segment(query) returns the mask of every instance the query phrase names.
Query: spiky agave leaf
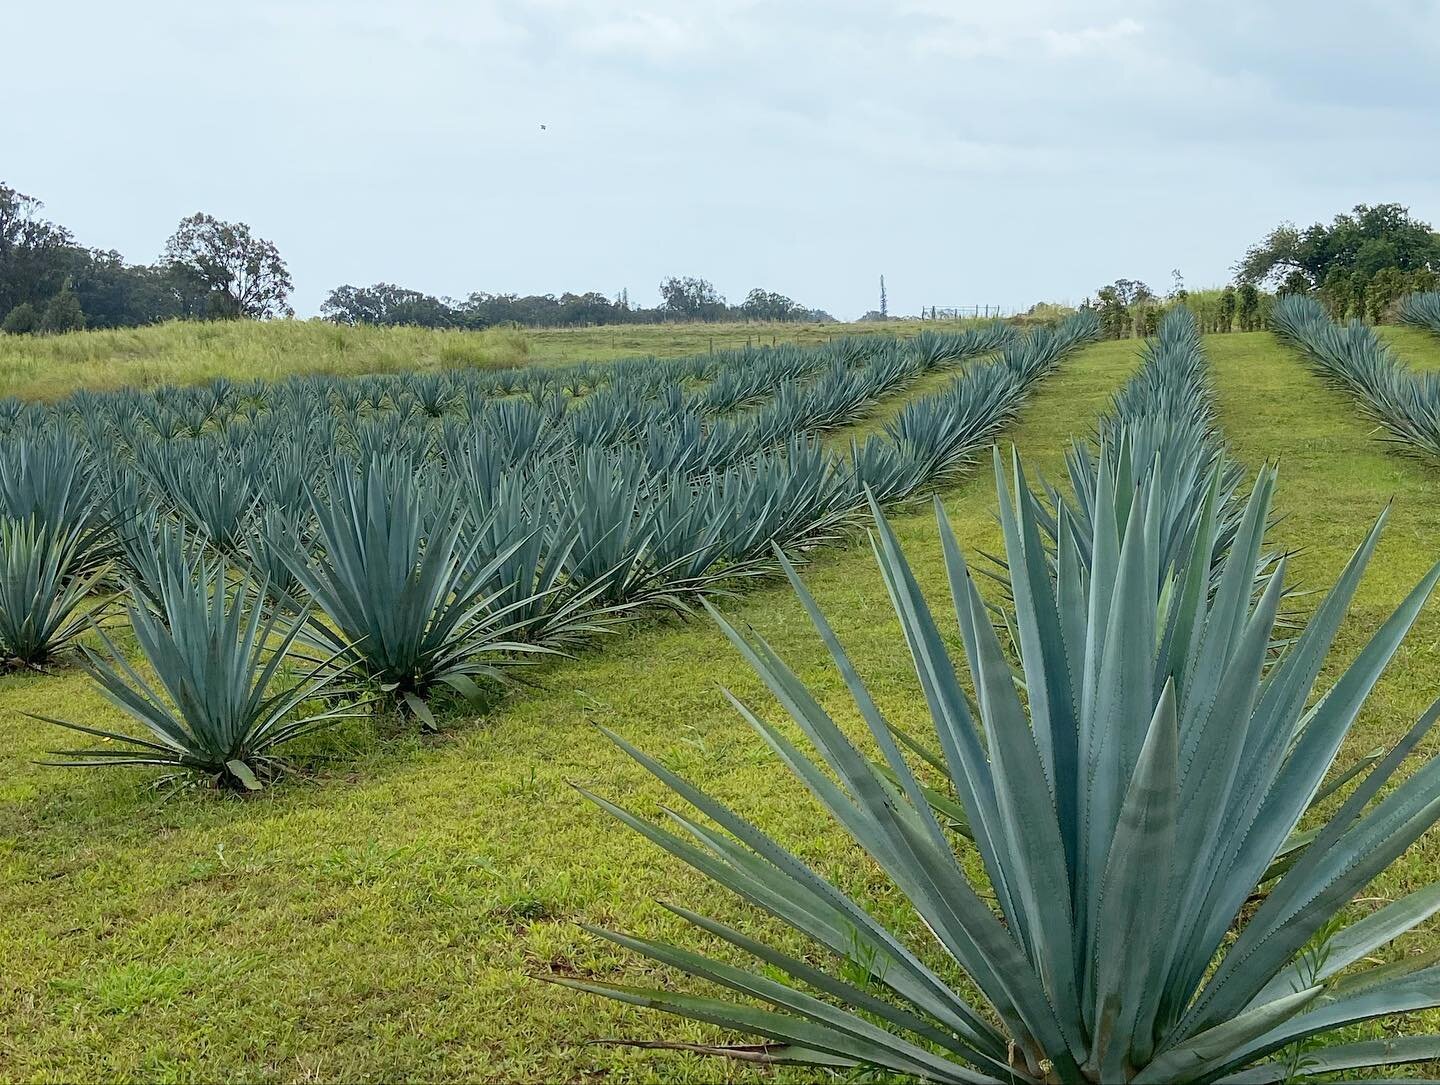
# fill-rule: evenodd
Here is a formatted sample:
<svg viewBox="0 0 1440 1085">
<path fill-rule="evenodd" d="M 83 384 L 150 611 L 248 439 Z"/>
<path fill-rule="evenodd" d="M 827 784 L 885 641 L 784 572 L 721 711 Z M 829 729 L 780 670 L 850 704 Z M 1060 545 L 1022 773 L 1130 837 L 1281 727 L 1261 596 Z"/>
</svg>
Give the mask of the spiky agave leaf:
<svg viewBox="0 0 1440 1085">
<path fill-rule="evenodd" d="M 82 571 L 78 568 L 86 556 L 89 530 L 82 522 L 66 528 L 41 525 L 33 517 L 17 520 L 0 516 L 0 658 L 33 667 L 45 663 L 77 637 L 103 609 L 105 604 L 89 604 L 90 592 L 109 569 L 103 565 Z"/>
<path fill-rule="evenodd" d="M 42 433 L 0 442 L 0 514 L 14 521 L 31 521 L 50 532 L 54 538 L 70 538 L 74 547 L 71 564 L 74 573 L 86 573 L 112 559 L 114 548 L 113 520 L 106 506 L 108 495 L 106 473 L 99 470 L 89 450 L 64 430 L 51 429 Z"/>
<path fill-rule="evenodd" d="M 1427 329 L 1440 335 L 1440 292 L 1422 292 L 1409 294 L 1402 298 L 1399 304 L 1399 315 L 1402 322 Z"/>
<path fill-rule="evenodd" d="M 1066 535 L 1053 573 L 1016 476 L 1015 497 L 1001 502 L 1026 700 L 942 512 L 940 536 L 978 711 L 972 709 L 935 621 L 893 533 L 876 508 L 875 552 L 919 676 L 942 754 L 934 764 L 971 826 L 984 877 L 969 877 L 891 730 L 801 580 L 787 569 L 886 763 L 878 771 L 772 649 L 717 620 L 820 756 L 808 752 L 733 696 L 732 704 L 889 877 L 983 998 L 980 1006 L 928 968 L 905 942 L 761 830 L 619 738 L 617 742 L 705 817 L 673 813 L 667 830 L 593 795 L 602 807 L 698 870 L 790 925 L 846 968 L 823 968 L 699 916 L 681 915 L 764 964 L 750 970 L 659 943 L 601 931 L 610 940 L 764 1004 L 572 980 L 567 985 L 769 1038 L 769 1056 L 825 1065 L 869 1065 L 939 1081 L 1124 1082 L 1267 1080 L 1273 1054 L 1292 1042 L 1382 1015 L 1440 1004 L 1440 967 L 1332 977 L 1296 967 L 1308 943 L 1384 868 L 1440 816 L 1440 758 L 1376 798 L 1440 714 L 1438 702 L 1397 748 L 1367 772 L 1250 917 L 1241 910 L 1295 828 L 1372 688 L 1440 576 L 1436 566 L 1309 712 L 1314 684 L 1382 526 L 1374 529 L 1282 659 L 1265 670 L 1285 569 L 1282 561 L 1257 599 L 1251 591 L 1274 479 L 1267 470 L 1255 486 L 1213 594 L 1207 591 L 1210 552 L 1198 545 L 1169 588 L 1158 585 L 1153 479 L 1123 496 L 1100 486 L 1094 560 L 1083 578 Z M 1342 929 L 1340 961 L 1356 963 L 1437 909 L 1434 890 Z M 1333 1052 L 1333 1065 L 1368 1065 L 1432 1057 L 1433 1041 L 1344 1047 Z"/>
<path fill-rule="evenodd" d="M 462 542 L 465 525 L 454 485 L 425 486 L 408 458 L 373 456 L 358 467 L 341 459 L 328 481 L 329 500 L 314 500 L 318 547 L 307 561 L 288 548 L 278 551 L 329 622 L 311 622 L 307 636 L 320 648 L 334 653 L 431 727 L 435 722 L 425 700 L 438 683 L 470 698 L 479 694 L 475 678 L 494 678 L 517 654 L 545 651 L 543 647 L 518 641 L 508 607 L 495 607 L 485 588 L 494 568 L 513 554 L 513 545 L 477 568 L 472 562 L 484 538 L 478 531 Z"/>
<path fill-rule="evenodd" d="M 119 578 L 118 590 L 142 597 L 163 613 L 162 589 L 166 579 L 178 569 L 185 568 L 193 575 L 204 563 L 205 536 L 189 528 L 186 521 L 173 520 L 152 507 L 135 512 L 121 527 L 119 534 L 124 571 Z"/>
<path fill-rule="evenodd" d="M 571 583 L 604 605 L 630 611 L 647 605 L 683 610 L 686 605 L 672 575 L 676 566 L 658 560 L 655 540 L 659 527 L 654 497 L 660 484 L 651 476 L 644 460 L 635 452 L 617 452 L 582 447 L 573 463 L 558 465 L 549 496 L 559 516 L 572 528 L 576 538 L 566 558 L 565 571 Z"/>
<path fill-rule="evenodd" d="M 258 501 L 269 452 L 256 446 L 236 450 L 214 436 L 200 438 L 178 439 L 151 445 L 140 455 L 141 468 L 150 475 L 153 491 L 170 502 L 177 515 L 205 534 L 210 543 L 226 554 L 236 553 L 249 530 Z"/>
<path fill-rule="evenodd" d="M 86 666 L 105 697 L 148 731 L 146 738 L 52 717 L 36 717 L 74 731 L 105 739 L 108 747 L 52 751 L 60 766 L 155 765 L 206 774 L 225 787 L 254 790 L 276 773 L 279 747 L 355 713 L 355 706 L 342 706 L 296 719 L 296 710 L 319 695 L 336 693 L 342 672 L 325 661 L 289 682 L 281 672 L 305 625 L 307 612 L 296 615 L 265 608 L 265 583 L 242 574 L 233 585 L 223 561 L 169 563 L 160 574 L 155 607 L 132 604 L 127 611 L 139 648 L 154 674 L 153 680 L 142 676 L 103 631 L 104 655 L 85 648 Z"/>
<path fill-rule="evenodd" d="M 480 578 L 487 609 L 506 621 L 515 639 L 550 648 L 568 647 L 590 635 L 605 631 L 623 612 L 598 600 L 606 586 L 604 582 L 581 587 L 564 579 L 566 565 L 580 537 L 571 515 L 561 513 L 540 483 L 528 471 L 505 472 L 489 487 L 464 487 L 465 539 L 480 539 L 478 548 L 468 546 L 470 571 Z"/>
</svg>

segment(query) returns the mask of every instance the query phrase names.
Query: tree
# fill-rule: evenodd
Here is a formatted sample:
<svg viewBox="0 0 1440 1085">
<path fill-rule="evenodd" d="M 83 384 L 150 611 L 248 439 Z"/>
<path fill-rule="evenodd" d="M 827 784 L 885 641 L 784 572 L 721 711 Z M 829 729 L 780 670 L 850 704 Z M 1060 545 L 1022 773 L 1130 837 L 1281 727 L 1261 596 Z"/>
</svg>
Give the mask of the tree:
<svg viewBox="0 0 1440 1085">
<path fill-rule="evenodd" d="M 804 308 L 785 295 L 755 287 L 750 291 L 741 307 L 741 311 L 747 319 L 765 321 L 783 321 L 793 319 Z"/>
<path fill-rule="evenodd" d="M 880 298 L 879 311 L 881 319 L 888 319 L 888 301 L 883 273 L 880 277 Z"/>
<path fill-rule="evenodd" d="M 1251 331 L 1256 330 L 1259 307 L 1259 291 L 1253 282 L 1241 282 L 1237 294 L 1237 310 L 1241 331 Z"/>
<path fill-rule="evenodd" d="M 42 202 L 0 182 L 0 312 L 8 312 L 21 303 L 28 302 L 39 308 L 62 287 L 66 275 L 65 257 L 74 249 L 74 239 L 68 230 L 41 217 Z"/>
<path fill-rule="evenodd" d="M 85 323 L 85 316 L 71 282 L 67 279 L 61 289 L 48 302 L 40 318 L 39 331 L 48 334 L 56 334 L 84 329 Z"/>
<path fill-rule="evenodd" d="M 662 309 L 678 318 L 688 320 L 713 320 L 725 315 L 726 303 L 713 284 L 702 278 L 672 276 L 662 280 L 659 289 L 662 300 Z"/>
<path fill-rule="evenodd" d="M 1101 324 L 1102 333 L 1106 338 L 1115 339 L 1121 338 L 1128 325 L 1128 309 L 1113 286 L 1104 286 L 1097 291 L 1095 308 Z"/>
<path fill-rule="evenodd" d="M 1142 333 L 1146 323 L 1145 308 L 1155 300 L 1155 296 L 1148 286 L 1140 281 L 1121 278 L 1097 291 L 1096 307 L 1104 335 L 1109 338 L 1120 338 L 1128 336 L 1138 330 Z"/>
<path fill-rule="evenodd" d="M 189 313 L 217 319 L 263 318 L 294 315 L 287 302 L 294 285 L 274 243 L 254 236 L 246 223 L 227 223 L 203 212 L 183 219 L 165 247 L 161 261 L 174 278 Z"/>
<path fill-rule="evenodd" d="M 1410 278 L 1394 267 L 1383 269 L 1376 273 L 1367 287 L 1365 313 L 1371 322 L 1377 324 L 1388 318 L 1392 308 L 1402 295 L 1410 292 Z"/>
<path fill-rule="evenodd" d="M 0 332 L 11 334 L 30 334 L 38 331 L 40 322 L 40 315 L 32 304 L 28 302 L 23 302 L 10 310 L 0 324 Z"/>
<path fill-rule="evenodd" d="M 1227 284 L 1220 293 L 1218 308 L 1218 330 L 1225 333 L 1232 332 L 1237 308 L 1237 295 L 1234 286 Z"/>
<path fill-rule="evenodd" d="M 70 276 L 74 291 L 84 312 L 88 328 L 105 328 L 143 325 L 183 316 L 180 298 L 175 289 L 172 277 L 164 270 L 155 266 L 126 264 L 117 251 L 77 250 Z"/>
<path fill-rule="evenodd" d="M 1369 277 L 1359 270 L 1348 273 L 1348 281 L 1350 292 L 1348 310 L 1356 319 L 1363 319 L 1366 307 Z"/>
<path fill-rule="evenodd" d="M 1176 268 L 1171 271 L 1173 284 L 1171 295 L 1171 299 L 1178 304 L 1184 305 L 1189 297 L 1189 293 L 1185 286 L 1183 277 L 1180 269 Z"/>
<path fill-rule="evenodd" d="M 387 283 L 378 283 L 368 287 L 344 285 L 331 290 L 321 307 L 321 316 L 335 323 L 350 325 L 410 325 L 426 327 L 452 327 L 460 323 L 460 317 L 452 306 L 435 297 Z"/>
<path fill-rule="evenodd" d="M 1350 274 L 1338 266 L 1334 266 L 1328 272 L 1318 292 L 1319 298 L 1333 320 L 1343 320 L 1350 308 L 1352 288 Z"/>
<path fill-rule="evenodd" d="M 1351 213 L 1337 215 L 1330 224 L 1315 223 L 1302 231 L 1290 222 L 1281 224 L 1248 251 L 1235 269 L 1240 280 L 1256 283 L 1296 281 L 1303 276 L 1308 288 L 1323 284 L 1335 266 L 1347 273 L 1363 272 L 1367 282 L 1379 271 L 1390 266 L 1409 273 L 1424 268 L 1440 271 L 1440 237 L 1429 224 L 1413 218 L 1408 209 L 1396 202 L 1373 205 L 1357 204 Z"/>
<path fill-rule="evenodd" d="M 565 326 L 577 326 L 598 325 L 612 322 L 617 312 L 617 305 L 603 294 L 595 291 L 590 291 L 582 294 L 563 293 L 558 302 L 558 311 L 559 323 Z"/>
<path fill-rule="evenodd" d="M 1312 285 L 1310 277 L 1300 269 L 1296 269 L 1289 272 L 1281 283 L 1277 290 L 1277 294 L 1281 296 L 1292 295 L 1305 295 L 1309 293 Z"/>
</svg>

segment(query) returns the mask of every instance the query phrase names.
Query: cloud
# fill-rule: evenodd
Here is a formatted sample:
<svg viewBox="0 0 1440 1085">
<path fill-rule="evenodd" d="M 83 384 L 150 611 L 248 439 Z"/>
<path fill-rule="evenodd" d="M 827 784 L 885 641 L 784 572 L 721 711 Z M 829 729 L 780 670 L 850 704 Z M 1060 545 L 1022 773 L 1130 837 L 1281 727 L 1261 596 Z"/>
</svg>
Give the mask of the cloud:
<svg viewBox="0 0 1440 1085">
<path fill-rule="evenodd" d="M 180 0 L 76 1 L 69 5 L 21 5 L 9 26 L 17 40 L 65 40 L 65 66 L 41 50 L 11 50 L 9 81 L 26 89 L 26 109 L 0 112 L 5 180 L 37 195 L 85 240 L 151 259 L 180 216 L 200 208 L 249 222 L 289 257 L 305 312 L 341 281 L 399 280 L 439 293 L 629 289 L 646 301 L 662 274 L 705 274 L 734 297 L 759 284 L 846 315 L 872 307 L 874 279 L 884 270 L 895 308 L 1081 296 L 1120 274 L 1160 283 L 1177 264 L 1193 284 L 1222 280 L 1242 249 L 1281 218 L 1324 219 L 1357 200 L 1400 199 L 1434 221 L 1440 209 L 1440 7 L 1393 0 L 1357 12 L 1345 1 L 1183 4 L 1168 0 L 1015 0 L 984 6 L 944 0 L 670 0 L 265 0 L 224 10 Z"/>
<path fill-rule="evenodd" d="M 667 14 L 636 12 L 619 18 L 597 22 L 570 34 L 571 41 L 587 52 L 625 56 L 639 56 L 654 61 L 668 61 L 703 47 L 704 41 L 695 33 L 694 28 Z"/>
<path fill-rule="evenodd" d="M 1127 17 L 1103 26 L 1088 26 L 1072 30 L 1044 30 L 1044 39 L 1051 52 L 1058 56 L 1078 56 L 1112 52 L 1115 45 L 1143 34 L 1143 27 L 1138 21 Z"/>
</svg>

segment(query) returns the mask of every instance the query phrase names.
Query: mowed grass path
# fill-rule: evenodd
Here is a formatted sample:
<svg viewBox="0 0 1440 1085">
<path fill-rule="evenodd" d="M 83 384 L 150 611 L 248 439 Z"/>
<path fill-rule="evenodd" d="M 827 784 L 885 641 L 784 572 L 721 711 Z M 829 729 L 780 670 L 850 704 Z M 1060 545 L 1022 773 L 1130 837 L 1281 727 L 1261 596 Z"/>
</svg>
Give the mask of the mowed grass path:
<svg viewBox="0 0 1440 1085">
<path fill-rule="evenodd" d="M 582 974 L 645 985 L 675 978 L 597 943 L 576 927 L 581 920 L 703 944 L 651 902 L 658 896 L 757 930 L 752 914 L 584 802 L 567 786 L 574 781 L 654 815 L 664 795 L 589 726 L 603 721 L 737 806 L 923 942 L 913 918 L 725 705 L 717 687 L 772 707 L 719 633 L 704 620 L 652 624 L 611 638 L 602 648 L 534 672 L 538 685 L 484 719 L 453 719 L 445 736 L 422 741 L 404 730 L 358 727 L 328 739 L 317 772 L 247 802 L 194 792 L 161 803 L 144 774 L 67 772 L 33 765 L 56 735 L 19 713 L 36 710 L 104 724 L 119 722 L 77 672 L 0 679 L 0 1077 L 295 1080 L 487 1079 L 715 1081 L 725 1077 L 808 1080 L 798 1068 L 770 1074 L 688 1056 L 589 1045 L 604 1037 L 714 1040 L 716 1032 L 542 984 L 535 976 Z M 1278 543 L 1297 548 L 1291 579 L 1310 587 L 1328 585 L 1386 500 L 1396 499 L 1390 529 L 1344 631 L 1336 663 L 1350 656 L 1440 552 L 1439 469 L 1390 452 L 1342 395 L 1324 385 L 1267 334 L 1208 336 L 1223 427 L 1236 455 L 1252 467 L 1280 457 Z M 805 576 L 886 710 L 902 727 L 927 725 L 910 664 L 866 544 L 859 540 L 819 554 Z M 1135 341 L 1088 347 L 1038 389 L 1011 435 L 1033 468 L 1059 478 L 1067 436 L 1085 431 L 1137 362 Z M 1440 609 L 1432 604 L 1368 707 L 1348 757 L 1402 732 L 1440 688 Z M 767 635 L 842 721 L 859 730 L 839 682 L 788 589 L 775 585 L 722 604 L 728 616 Z M 967 552 L 999 551 L 993 480 L 985 463 L 942 494 Z M 946 600 L 933 517 L 923 504 L 893 518 L 937 610 Z M 1389 898 L 1433 879 L 1439 854 L 1429 840 L 1374 888 Z M 1440 940 L 1428 934 L 1408 944 L 1434 949 Z"/>
<path fill-rule="evenodd" d="M 1391 504 L 1388 525 L 1319 683 L 1326 689 L 1440 556 L 1440 465 L 1405 455 L 1379 435 L 1347 395 L 1309 372 L 1296 352 L 1281 345 L 1267 332 L 1206 337 L 1217 392 L 1219 420 L 1234 454 L 1252 470 L 1265 461 L 1279 461 L 1280 472 L 1275 503 L 1282 518 L 1270 534 L 1271 543 L 1294 551 L 1287 580 L 1300 588 L 1328 589 L 1385 506 Z M 1440 601 L 1432 597 L 1365 707 L 1339 760 L 1348 765 L 1374 747 L 1396 741 L 1440 694 Z M 1375 881 L 1363 897 L 1371 908 L 1434 882 L 1440 875 L 1440 834 L 1433 830 Z M 1433 920 L 1386 952 L 1386 958 L 1440 951 L 1440 925 Z M 1430 1012 L 1408 1031 L 1434 1032 L 1440 1027 L 1440 1013 Z M 1440 744 L 1433 731 L 1420 750 L 1433 757 Z M 1406 342 L 1401 354 L 1412 364 L 1419 364 L 1414 344 Z M 1319 603 L 1318 595 L 1296 601 L 1302 611 Z"/>
<path fill-rule="evenodd" d="M 666 980 L 635 958 L 611 952 L 576 927 L 582 920 L 697 941 L 651 901 L 660 896 L 752 926 L 748 912 L 585 802 L 568 785 L 574 781 L 654 814 L 662 792 L 592 728 L 609 724 L 744 810 L 856 890 L 879 884 L 870 865 L 838 836 L 721 698 L 721 684 L 765 705 L 756 681 L 708 620 L 657 623 L 610 638 L 603 647 L 533 674 L 542 689 L 522 693 L 486 719 L 456 719 L 438 740 L 358 728 L 328 741 L 335 758 L 312 780 L 292 779 L 253 801 L 189 792 L 162 804 L 145 773 L 81 773 L 33 765 L 59 734 L 19 713 L 34 710 L 107 725 L 119 722 L 78 673 L 0 679 L 0 1078 L 299 1079 L 304 1080 L 491 1079 L 713 1080 L 742 1070 L 690 1056 L 645 1054 L 586 1042 L 612 1036 L 713 1039 L 717 1033 L 542 984 L 533 976 L 587 974 L 640 983 Z M 859 540 L 819 554 L 806 576 L 885 706 L 902 725 L 922 722 L 912 671 L 867 545 Z M 1135 365 L 1135 342 L 1089 347 L 1037 390 L 1012 434 L 1035 465 L 1057 472 L 1065 436 L 1086 428 Z M 728 615 L 766 634 L 846 721 L 857 723 L 789 588 L 774 585 L 722 604 Z M 961 538 L 971 550 L 999 548 L 988 463 L 943 493 Z M 931 510 L 925 503 L 895 517 L 926 586 L 941 600 L 944 586 Z M 915 920 L 880 894 L 874 906 L 911 931 Z"/>
</svg>

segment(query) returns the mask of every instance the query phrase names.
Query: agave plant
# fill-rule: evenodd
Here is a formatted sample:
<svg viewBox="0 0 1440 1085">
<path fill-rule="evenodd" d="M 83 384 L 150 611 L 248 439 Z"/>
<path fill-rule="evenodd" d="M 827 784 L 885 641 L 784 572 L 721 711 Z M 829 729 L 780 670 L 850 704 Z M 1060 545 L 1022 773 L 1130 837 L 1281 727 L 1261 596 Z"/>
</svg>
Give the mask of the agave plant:
<svg viewBox="0 0 1440 1085">
<path fill-rule="evenodd" d="M 460 540 L 468 522 L 460 513 L 454 485 L 440 489 L 423 486 L 407 458 L 374 456 L 358 468 L 342 458 L 328 481 L 328 501 L 314 500 L 317 551 L 304 561 L 291 546 L 281 544 L 277 551 L 329 621 L 311 623 L 308 637 L 316 646 L 339 657 L 433 729 L 436 723 L 426 699 L 436 685 L 443 685 L 468 698 L 481 696 L 476 678 L 499 678 L 499 668 L 513 660 L 514 654 L 546 650 L 517 640 L 508 607 L 495 607 L 485 588 L 498 567 L 515 551 L 518 541 L 477 566 L 473 560 L 485 536 L 477 530 L 466 544 Z M 524 605 L 525 596 L 510 605 Z"/>
<path fill-rule="evenodd" d="M 1300 348 L 1311 367 L 1355 396 L 1365 413 L 1377 421 L 1402 448 L 1440 459 L 1440 373 L 1411 371 L 1378 336 L 1375 330 L 1357 319 L 1341 327 L 1330 320 L 1323 307 L 1312 298 L 1292 294 L 1279 300 L 1274 308 L 1270 323 L 1277 334 Z"/>
<path fill-rule="evenodd" d="M 77 569 L 87 552 L 88 529 L 81 523 L 67 529 L 41 525 L 33 516 L 18 520 L 0 516 L 0 659 L 35 667 L 48 661 L 87 628 L 104 606 L 87 604 L 93 587 L 109 570 L 103 565 L 82 572 Z"/>
<path fill-rule="evenodd" d="M 1028 496 L 1053 558 L 1060 531 L 1074 532 L 1082 566 L 1088 567 L 1093 550 L 1091 535 L 1099 488 L 1125 495 L 1137 478 L 1155 471 L 1165 474 L 1153 481 L 1155 529 L 1161 536 L 1160 562 L 1155 571 L 1164 581 L 1185 561 L 1205 509 L 1213 505 L 1218 524 L 1212 557 L 1216 563 L 1231 547 L 1242 512 L 1243 468 L 1226 454 L 1221 436 L 1213 423 L 1213 395 L 1208 382 L 1208 365 L 1197 323 L 1188 309 L 1180 307 L 1166 315 L 1156 337 L 1146 342 L 1139 371 L 1117 394 L 1108 413 L 1099 422 L 1094 444 L 1077 438 L 1066 452 L 1066 467 L 1073 500 L 1047 484 L 1043 502 Z M 1256 577 L 1264 576 L 1277 557 L 1268 551 L 1260 556 Z"/>
<path fill-rule="evenodd" d="M 574 542 L 566 558 L 565 572 L 572 583 L 604 606 L 631 608 L 649 604 L 683 610 L 684 604 L 674 585 L 675 562 L 661 562 L 656 557 L 657 509 L 655 500 L 659 487 L 638 454 L 618 454 L 595 448 L 584 448 L 574 464 L 560 468 L 555 477 L 550 498 L 560 518 L 574 530 Z"/>
<path fill-rule="evenodd" d="M 6 441 L 0 445 L 0 514 L 14 521 L 32 520 L 40 527 L 48 529 L 54 537 L 72 539 L 75 550 L 72 559 L 74 572 L 87 572 L 112 558 L 114 537 L 106 510 L 103 477 L 82 445 L 62 429 L 31 437 Z"/>
<path fill-rule="evenodd" d="M 109 747 L 52 751 L 64 766 L 154 765 L 207 775 L 219 786 L 256 791 L 281 768 L 278 748 L 355 713 L 354 707 L 338 706 L 296 719 L 297 709 L 323 694 L 333 694 L 342 671 L 323 661 L 292 680 L 286 677 L 287 660 L 305 626 L 306 612 L 297 616 L 264 607 L 265 584 L 242 574 L 232 588 L 224 562 L 172 563 L 161 572 L 155 608 L 131 604 L 128 615 L 141 651 L 154 673 L 153 681 L 143 677 L 102 631 L 106 656 L 85 648 L 86 666 L 105 697 L 148 731 L 147 738 L 50 717 L 34 717 L 77 732 L 105 739 Z"/>
<path fill-rule="evenodd" d="M 115 586 L 118 591 L 143 598 L 163 613 L 162 588 L 168 576 L 175 570 L 183 568 L 193 573 L 204 563 L 205 536 L 188 527 L 186 521 L 172 520 L 152 507 L 136 513 L 120 527 L 119 536 L 124 572 Z"/>
<path fill-rule="evenodd" d="M 1401 299 L 1399 305 L 1399 317 L 1402 322 L 1425 328 L 1440 335 L 1440 292 L 1410 293 Z"/>
<path fill-rule="evenodd" d="M 1052 571 L 1020 475 L 1000 510 L 1013 585 L 1021 669 L 1013 670 L 937 501 L 942 548 L 975 699 L 972 707 L 911 568 L 877 507 L 874 545 L 943 753 L 937 770 L 968 818 L 983 874 L 972 874 L 834 633 L 792 569 L 786 569 L 889 769 L 879 772 L 769 645 L 716 620 L 808 739 L 813 755 L 732 695 L 731 703 L 910 902 L 934 941 L 914 946 L 767 834 L 616 735 L 613 740 L 704 816 L 670 812 L 673 832 L 596 795 L 589 797 L 625 823 L 815 944 L 803 957 L 681 907 L 671 911 L 758 963 L 748 968 L 653 940 L 597 929 L 601 937 L 745 997 L 746 1001 L 582 979 L 559 981 L 578 989 L 764 1037 L 761 1046 L 674 1046 L 766 1062 L 793 1061 L 837 1069 L 871 1067 L 946 1082 L 1272 1082 L 1288 1077 L 1286 1050 L 1304 1042 L 1307 1073 L 1410 1061 L 1440 1056 L 1440 1036 L 1315 1047 L 1321 1038 L 1378 1016 L 1440 1005 L 1440 969 L 1426 956 L 1383 967 L 1354 967 L 1440 908 L 1440 886 L 1429 886 L 1343 925 L 1354 896 L 1440 817 L 1440 758 L 1396 782 L 1396 769 L 1440 716 L 1439 702 L 1350 791 L 1252 911 L 1246 907 L 1325 777 L 1360 708 L 1440 576 L 1432 569 L 1312 709 L 1310 693 L 1381 529 L 1378 522 L 1300 635 L 1267 667 L 1285 565 L 1280 562 L 1258 599 L 1250 594 L 1275 477 L 1269 469 L 1259 475 L 1213 596 L 1207 589 L 1216 519 L 1212 502 L 1187 565 L 1159 585 L 1160 536 L 1153 529 L 1154 482 L 1141 483 L 1132 497 L 1101 486 L 1090 575 L 1065 535 Z M 963 987 L 946 978 L 940 960 L 965 972 Z"/>
<path fill-rule="evenodd" d="M 562 577 L 579 537 L 572 517 L 560 513 L 543 488 L 525 473 L 503 473 L 490 489 L 466 487 L 466 538 L 472 532 L 479 537 L 479 548 L 467 547 L 473 572 L 482 577 L 487 609 L 506 621 L 517 640 L 556 649 L 573 644 L 602 631 L 621 618 L 621 610 L 597 601 L 606 588 L 605 581 L 581 588 Z"/>
<path fill-rule="evenodd" d="M 153 491 L 166 497 L 180 517 L 205 534 L 211 544 L 227 554 L 236 552 L 250 528 L 260 493 L 259 486 L 269 451 L 253 447 L 237 451 L 226 447 L 221 440 L 208 436 L 203 438 L 175 440 L 150 446 L 141 456 L 142 468 L 149 474 Z"/>
</svg>

